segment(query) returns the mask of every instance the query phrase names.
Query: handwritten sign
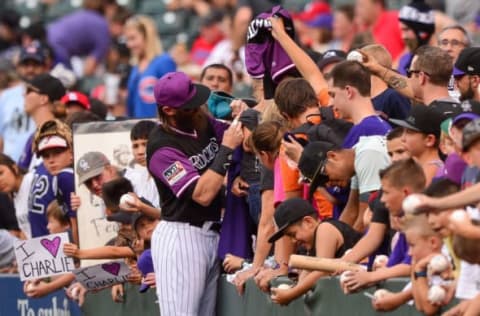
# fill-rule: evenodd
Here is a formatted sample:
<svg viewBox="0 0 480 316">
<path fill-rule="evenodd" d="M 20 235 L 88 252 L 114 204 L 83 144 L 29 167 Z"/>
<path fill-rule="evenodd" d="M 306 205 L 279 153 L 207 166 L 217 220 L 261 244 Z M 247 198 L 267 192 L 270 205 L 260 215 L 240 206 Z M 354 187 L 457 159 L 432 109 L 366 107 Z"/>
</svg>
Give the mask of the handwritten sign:
<svg viewBox="0 0 480 316">
<path fill-rule="evenodd" d="M 75 269 L 73 258 L 66 256 L 63 252 L 63 244 L 69 242 L 68 233 L 62 233 L 60 234 L 54 234 L 27 240 L 19 240 L 14 243 L 15 250 L 15 254 L 18 266 L 20 277 L 22 281 L 46 277 L 68 273 Z"/>
<path fill-rule="evenodd" d="M 123 283 L 127 281 L 128 275 L 130 271 L 129 267 L 122 261 L 114 261 L 111 262 L 100 264 L 78 269 L 73 272 L 76 276 L 76 280 L 82 284 L 87 290 L 93 290 L 105 288 L 119 283 Z"/>
</svg>

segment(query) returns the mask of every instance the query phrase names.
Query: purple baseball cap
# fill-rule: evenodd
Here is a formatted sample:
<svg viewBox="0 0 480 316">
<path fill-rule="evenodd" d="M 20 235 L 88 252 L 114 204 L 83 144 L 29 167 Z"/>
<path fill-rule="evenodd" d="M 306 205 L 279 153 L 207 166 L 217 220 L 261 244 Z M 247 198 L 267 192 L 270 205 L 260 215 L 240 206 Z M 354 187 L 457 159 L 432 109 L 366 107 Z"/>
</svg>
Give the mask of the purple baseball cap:
<svg viewBox="0 0 480 316">
<path fill-rule="evenodd" d="M 480 118 L 480 116 L 477 114 L 470 112 L 465 112 L 454 117 L 452 121 L 452 125 L 454 125 L 462 120 L 472 121 L 477 119 Z"/>
<path fill-rule="evenodd" d="M 166 106 L 177 109 L 192 109 L 197 108 L 206 103 L 210 94 L 210 89 L 203 85 L 193 83 L 191 79 L 183 72 L 169 72 L 160 78 L 156 83 L 154 89 L 154 94 L 156 102 L 159 106 Z"/>
<path fill-rule="evenodd" d="M 458 76 L 462 76 L 466 74 L 465 72 L 461 70 L 454 66 L 452 74 L 454 77 Z"/>
<path fill-rule="evenodd" d="M 144 278 L 148 273 L 154 272 L 153 262 L 152 258 L 151 251 L 150 249 L 147 249 L 140 255 L 137 261 L 137 266 L 138 268 L 141 272 Z M 146 292 L 150 287 L 150 285 L 143 283 L 142 283 L 139 288 L 139 292 L 142 293 Z"/>
<path fill-rule="evenodd" d="M 333 15 L 329 13 L 325 13 L 327 14 L 321 14 L 316 17 L 312 20 L 306 23 L 309 27 L 316 28 L 321 28 L 332 29 L 333 25 Z"/>
</svg>

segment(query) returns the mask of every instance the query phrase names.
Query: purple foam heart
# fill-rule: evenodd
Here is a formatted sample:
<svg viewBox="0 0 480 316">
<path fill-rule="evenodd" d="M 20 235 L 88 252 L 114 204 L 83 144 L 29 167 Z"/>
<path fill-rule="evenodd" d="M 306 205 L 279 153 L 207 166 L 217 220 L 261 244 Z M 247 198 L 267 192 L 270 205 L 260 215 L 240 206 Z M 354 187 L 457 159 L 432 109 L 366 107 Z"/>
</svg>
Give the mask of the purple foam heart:
<svg viewBox="0 0 480 316">
<path fill-rule="evenodd" d="M 51 240 L 44 238 L 40 240 L 41 245 L 54 257 L 56 258 L 61 241 L 61 238 L 58 236 Z"/>
<path fill-rule="evenodd" d="M 105 263 L 107 264 L 102 264 L 102 269 L 109 273 L 113 275 L 118 276 L 118 274 L 120 270 L 120 264 L 118 263 Z"/>
</svg>

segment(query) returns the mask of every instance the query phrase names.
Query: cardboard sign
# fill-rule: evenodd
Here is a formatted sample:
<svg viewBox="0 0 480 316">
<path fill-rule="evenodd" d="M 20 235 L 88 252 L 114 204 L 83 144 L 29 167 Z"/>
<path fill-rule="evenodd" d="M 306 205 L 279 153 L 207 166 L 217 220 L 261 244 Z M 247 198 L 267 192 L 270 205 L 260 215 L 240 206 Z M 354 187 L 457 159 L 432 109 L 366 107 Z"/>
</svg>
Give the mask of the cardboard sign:
<svg viewBox="0 0 480 316">
<path fill-rule="evenodd" d="M 59 234 L 54 234 L 27 240 L 17 240 L 14 245 L 16 258 L 21 281 L 48 277 L 68 273 L 75 269 L 73 258 L 66 256 L 63 252 L 63 245 L 69 241 L 67 232 Z"/>
<path fill-rule="evenodd" d="M 109 287 L 116 284 L 127 282 L 128 275 L 131 271 L 124 261 L 114 261 L 110 262 L 96 265 L 78 269 L 73 272 L 76 276 L 76 280 L 82 284 L 86 289 L 90 291 L 104 288 Z"/>
</svg>

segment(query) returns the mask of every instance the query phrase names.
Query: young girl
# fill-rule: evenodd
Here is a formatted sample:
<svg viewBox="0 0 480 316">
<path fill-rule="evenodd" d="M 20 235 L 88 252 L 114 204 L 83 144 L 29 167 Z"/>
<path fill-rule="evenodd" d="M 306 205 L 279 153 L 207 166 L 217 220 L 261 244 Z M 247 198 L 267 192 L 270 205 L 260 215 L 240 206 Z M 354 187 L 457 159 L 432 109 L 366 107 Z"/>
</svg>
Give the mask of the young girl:
<svg viewBox="0 0 480 316">
<path fill-rule="evenodd" d="M 7 155 L 0 153 L 0 191 L 10 194 L 13 196 L 16 217 L 21 233 L 20 237 L 26 239 L 31 238 L 31 230 L 28 213 L 28 201 L 30 189 L 33 178 L 33 173 L 26 173 Z"/>
<path fill-rule="evenodd" d="M 70 233 L 70 224 L 69 220 L 65 215 L 61 207 L 55 199 L 48 205 L 47 210 L 47 215 L 48 221 L 47 228 L 50 234 L 55 234 L 59 233 L 66 232 Z"/>
<path fill-rule="evenodd" d="M 157 34 L 154 21 L 147 16 L 137 15 L 126 21 L 124 34 L 126 39 L 126 43 L 133 57 L 133 62 L 134 66 L 130 74 L 128 81 L 128 95 L 127 104 L 128 116 L 134 118 L 141 118 L 156 117 L 156 110 L 155 99 L 153 93 L 153 88 L 156 81 L 165 74 L 176 70 L 176 65 L 172 58 L 166 53 L 162 54 L 162 50 L 160 40 Z"/>
</svg>

